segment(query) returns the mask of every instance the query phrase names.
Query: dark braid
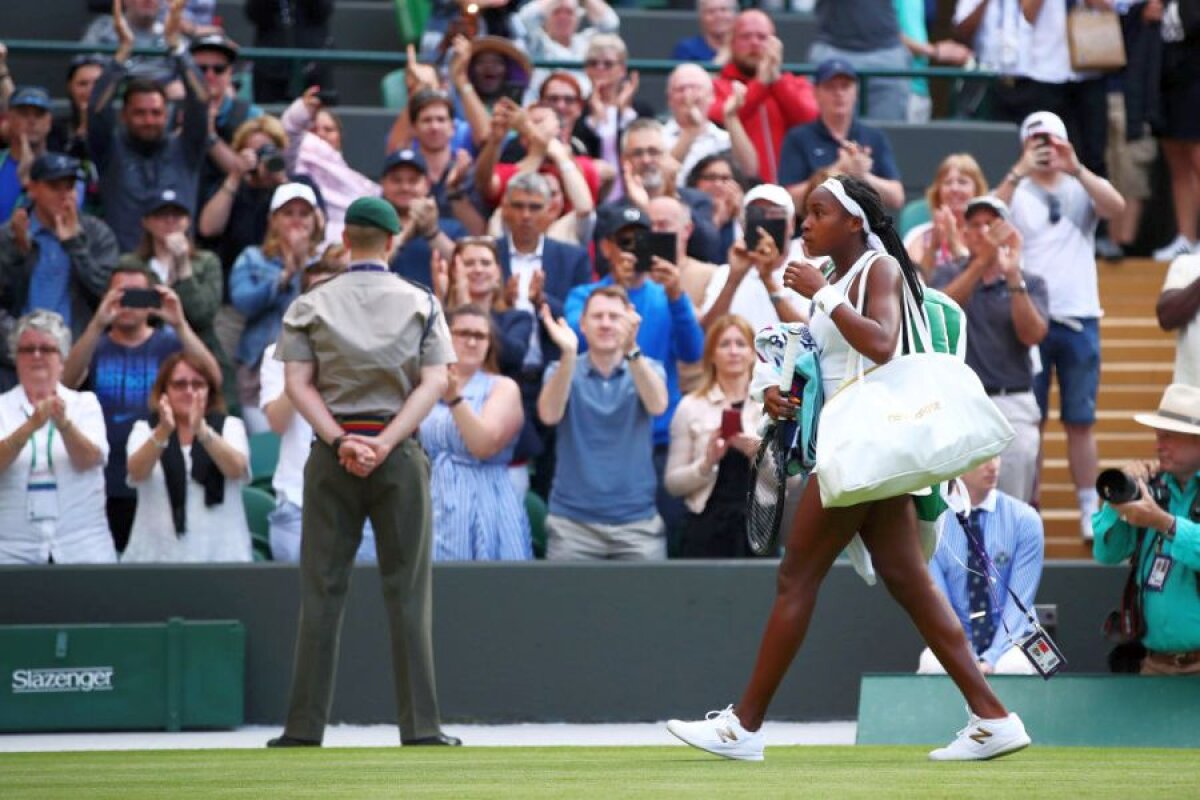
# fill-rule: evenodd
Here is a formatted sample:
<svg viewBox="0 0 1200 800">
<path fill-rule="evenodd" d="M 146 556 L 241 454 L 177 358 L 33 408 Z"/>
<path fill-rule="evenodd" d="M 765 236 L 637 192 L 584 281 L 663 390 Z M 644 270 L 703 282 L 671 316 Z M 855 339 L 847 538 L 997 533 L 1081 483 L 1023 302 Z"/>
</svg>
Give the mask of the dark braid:
<svg viewBox="0 0 1200 800">
<path fill-rule="evenodd" d="M 891 217 L 885 212 L 881 198 L 874 188 L 863 181 L 847 175 L 839 175 L 835 178 L 842 183 L 847 195 L 859 204 L 866 216 L 872 232 L 877 235 L 882 242 L 888 254 L 896 260 L 909 287 L 920 309 L 923 299 L 923 285 L 918 269 L 912 262 Z"/>
</svg>

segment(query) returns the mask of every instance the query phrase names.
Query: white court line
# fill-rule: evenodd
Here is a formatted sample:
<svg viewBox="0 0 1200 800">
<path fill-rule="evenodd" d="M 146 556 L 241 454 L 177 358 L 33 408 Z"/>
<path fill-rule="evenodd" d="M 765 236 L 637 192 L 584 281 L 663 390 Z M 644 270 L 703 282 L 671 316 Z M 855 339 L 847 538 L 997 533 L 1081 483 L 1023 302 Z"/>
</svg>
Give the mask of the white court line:
<svg viewBox="0 0 1200 800">
<path fill-rule="evenodd" d="M 101 750 L 246 749 L 263 748 L 267 740 L 282 732 L 278 726 L 248 726 L 228 731 L 57 733 L 37 733 L 0 735 L 0 752 L 49 752 Z M 462 738 L 467 746 L 495 747 L 514 746 L 637 746 L 684 745 L 665 730 L 665 723 L 621 724 L 554 724 L 477 725 L 445 725 L 444 732 Z M 767 723 L 766 738 L 768 745 L 852 745 L 855 739 L 856 722 Z M 354 726 L 335 725 L 327 728 L 324 744 L 328 747 L 384 747 L 398 745 L 398 729 L 391 725 Z"/>
</svg>

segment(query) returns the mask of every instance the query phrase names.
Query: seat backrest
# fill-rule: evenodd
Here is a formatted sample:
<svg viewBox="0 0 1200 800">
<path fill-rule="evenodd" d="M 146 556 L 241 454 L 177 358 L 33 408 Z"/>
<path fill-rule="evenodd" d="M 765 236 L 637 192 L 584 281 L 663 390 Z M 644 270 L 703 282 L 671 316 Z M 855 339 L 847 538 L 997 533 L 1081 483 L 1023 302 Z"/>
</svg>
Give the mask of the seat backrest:
<svg viewBox="0 0 1200 800">
<path fill-rule="evenodd" d="M 931 220 L 931 212 L 927 202 L 923 197 L 912 201 L 905 205 L 900 214 L 898 224 L 898 233 L 902 239 L 915 227 Z"/>
</svg>

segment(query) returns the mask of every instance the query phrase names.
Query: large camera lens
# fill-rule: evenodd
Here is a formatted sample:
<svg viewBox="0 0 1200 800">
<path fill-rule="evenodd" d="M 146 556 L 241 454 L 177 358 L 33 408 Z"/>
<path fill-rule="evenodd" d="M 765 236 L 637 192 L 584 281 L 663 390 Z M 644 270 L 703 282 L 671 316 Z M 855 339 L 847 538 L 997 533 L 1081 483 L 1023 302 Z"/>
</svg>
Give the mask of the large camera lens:
<svg viewBox="0 0 1200 800">
<path fill-rule="evenodd" d="M 261 147 L 257 152 L 259 162 L 269 173 L 280 173 L 285 171 L 286 165 L 282 152 L 276 147 L 268 144 Z"/>
<path fill-rule="evenodd" d="M 1134 501 L 1140 498 L 1140 490 L 1136 482 L 1119 469 L 1106 469 L 1099 474 L 1096 484 L 1096 489 L 1100 497 L 1111 504 L 1119 504 Z"/>
</svg>

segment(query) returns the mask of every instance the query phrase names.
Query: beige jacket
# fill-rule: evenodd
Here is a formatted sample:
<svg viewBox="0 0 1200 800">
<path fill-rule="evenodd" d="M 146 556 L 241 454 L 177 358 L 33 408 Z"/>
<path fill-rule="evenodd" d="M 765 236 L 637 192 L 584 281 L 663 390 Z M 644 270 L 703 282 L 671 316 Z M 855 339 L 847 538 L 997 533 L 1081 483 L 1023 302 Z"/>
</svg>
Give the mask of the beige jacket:
<svg viewBox="0 0 1200 800">
<path fill-rule="evenodd" d="M 712 433 L 720 427 L 722 411 L 730 405 L 719 385 L 715 385 L 703 396 L 689 394 L 682 399 L 676 409 L 671 424 L 668 457 L 664 475 L 665 487 L 670 494 L 684 497 L 685 504 L 692 513 L 701 513 L 705 507 L 716 481 L 718 467 L 705 468 L 704 461 L 709 439 Z M 748 399 L 742 409 L 742 428 L 745 433 L 756 435 L 763 413 L 761 404 Z"/>
</svg>

